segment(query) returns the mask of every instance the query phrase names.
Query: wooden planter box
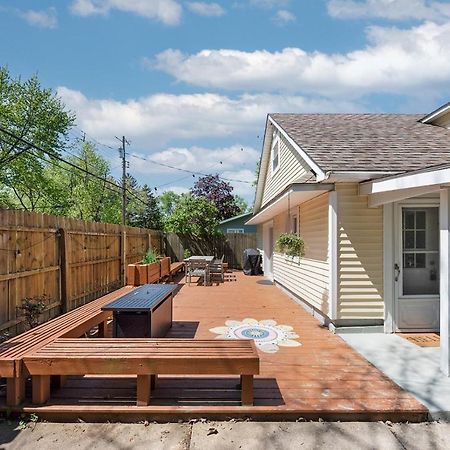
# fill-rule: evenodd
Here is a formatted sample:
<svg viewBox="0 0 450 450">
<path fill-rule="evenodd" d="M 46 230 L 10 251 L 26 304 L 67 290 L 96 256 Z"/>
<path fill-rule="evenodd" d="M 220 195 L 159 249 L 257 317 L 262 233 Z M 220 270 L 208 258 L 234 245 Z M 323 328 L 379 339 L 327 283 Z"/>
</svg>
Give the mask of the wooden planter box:
<svg viewBox="0 0 450 450">
<path fill-rule="evenodd" d="M 148 266 L 151 264 L 143 264 L 139 263 L 137 264 L 138 276 L 138 285 L 148 284 Z"/>
<path fill-rule="evenodd" d="M 143 264 L 139 262 L 133 264 L 129 264 L 127 270 L 127 284 L 129 285 L 138 286 L 149 283 L 156 283 L 160 280 L 161 276 L 160 261 L 154 263 L 148 264 Z M 170 261 L 169 266 L 170 268 Z"/>
<path fill-rule="evenodd" d="M 160 277 L 163 278 L 168 277 L 170 274 L 171 258 L 169 257 L 162 257 L 160 260 L 160 266 L 161 270 Z"/>
<path fill-rule="evenodd" d="M 161 276 L 160 261 L 146 265 L 147 269 L 147 279 L 146 283 L 156 283 L 160 280 Z"/>
<path fill-rule="evenodd" d="M 140 285 L 139 284 L 139 280 L 138 267 L 137 269 L 138 264 L 129 264 L 127 267 L 127 285 L 136 286 Z"/>
</svg>

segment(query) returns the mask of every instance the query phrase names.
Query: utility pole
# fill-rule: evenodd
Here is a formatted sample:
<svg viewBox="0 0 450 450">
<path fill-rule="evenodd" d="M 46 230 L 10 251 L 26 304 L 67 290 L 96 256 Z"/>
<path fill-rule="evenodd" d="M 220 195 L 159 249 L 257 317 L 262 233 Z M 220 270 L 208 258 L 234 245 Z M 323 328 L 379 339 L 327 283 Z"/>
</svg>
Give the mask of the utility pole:
<svg viewBox="0 0 450 450">
<path fill-rule="evenodd" d="M 122 145 L 119 151 L 122 161 L 122 224 L 126 226 L 126 210 L 127 206 L 126 185 L 126 175 L 127 175 L 126 171 L 127 167 L 126 154 L 126 144 L 129 145 L 129 143 L 123 135 L 122 139 L 116 138 L 121 141 Z"/>
</svg>

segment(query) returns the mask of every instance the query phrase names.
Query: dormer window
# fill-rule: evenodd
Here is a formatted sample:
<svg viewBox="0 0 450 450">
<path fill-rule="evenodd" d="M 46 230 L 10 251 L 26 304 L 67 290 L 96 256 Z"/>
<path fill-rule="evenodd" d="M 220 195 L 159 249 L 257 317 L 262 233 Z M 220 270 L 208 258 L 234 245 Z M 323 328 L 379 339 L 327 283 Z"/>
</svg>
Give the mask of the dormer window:
<svg viewBox="0 0 450 450">
<path fill-rule="evenodd" d="M 273 132 L 272 145 L 271 153 L 272 155 L 272 174 L 273 174 L 278 170 L 279 166 L 279 148 L 280 138 L 278 130 Z"/>
</svg>

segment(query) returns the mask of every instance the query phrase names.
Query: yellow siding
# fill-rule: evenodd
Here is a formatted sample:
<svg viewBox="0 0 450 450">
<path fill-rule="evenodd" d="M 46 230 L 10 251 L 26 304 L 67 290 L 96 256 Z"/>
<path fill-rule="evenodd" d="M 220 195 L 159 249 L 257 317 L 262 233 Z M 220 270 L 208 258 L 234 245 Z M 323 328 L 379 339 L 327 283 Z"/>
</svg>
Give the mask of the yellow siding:
<svg viewBox="0 0 450 450">
<path fill-rule="evenodd" d="M 338 319 L 383 319 L 384 306 L 383 301 L 383 208 L 368 208 L 367 197 L 358 195 L 358 183 L 346 184 L 336 184 L 338 211 Z"/>
<path fill-rule="evenodd" d="M 299 218 L 300 234 L 304 240 L 306 255 L 302 258 L 291 258 L 279 253 L 275 252 L 273 266 L 274 280 L 325 314 L 329 316 L 329 269 L 328 246 L 328 194 L 324 194 L 299 206 Z M 286 213 L 274 218 L 274 239 L 276 240 L 279 235 L 286 231 Z"/>
<path fill-rule="evenodd" d="M 309 169 L 305 162 L 284 138 L 281 135 L 279 153 L 279 169 L 272 175 L 272 162 L 270 159 L 263 194 L 262 207 L 284 190 L 289 184 L 303 180 L 310 177 Z"/>
</svg>

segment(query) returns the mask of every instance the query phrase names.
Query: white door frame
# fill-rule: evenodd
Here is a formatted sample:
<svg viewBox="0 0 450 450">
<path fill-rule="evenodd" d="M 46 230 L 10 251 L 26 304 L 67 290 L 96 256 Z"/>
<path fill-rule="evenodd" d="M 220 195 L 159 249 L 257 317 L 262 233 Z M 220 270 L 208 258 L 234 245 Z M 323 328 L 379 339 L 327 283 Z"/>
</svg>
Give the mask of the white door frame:
<svg viewBox="0 0 450 450">
<path fill-rule="evenodd" d="M 399 296 L 401 288 L 401 279 L 403 268 L 403 264 L 401 260 L 402 250 L 402 240 L 401 236 L 402 218 L 402 207 L 418 208 L 422 207 L 439 208 L 440 203 L 438 198 L 413 198 L 393 203 L 390 212 L 387 204 L 385 207 L 385 214 L 387 211 L 387 217 L 385 217 L 385 224 L 388 228 L 384 230 L 385 242 L 384 248 L 385 252 L 384 258 L 385 272 L 385 319 L 388 319 L 385 323 L 385 332 L 395 332 L 401 330 L 398 326 L 399 317 L 398 316 Z M 401 271 L 399 275 L 400 279 L 397 283 L 395 280 L 394 267 L 395 263 L 399 265 Z M 440 295 L 427 295 L 422 297 L 432 300 L 439 300 Z M 389 245 L 391 246 L 391 251 L 386 248 Z M 390 233 L 390 237 L 385 234 Z M 391 223 L 391 227 L 389 228 L 389 223 Z M 390 287 L 387 283 L 391 283 Z M 422 331 L 418 328 L 417 331 Z"/>
<path fill-rule="evenodd" d="M 273 281 L 273 219 L 263 224 L 263 267 L 264 275 L 268 278 Z M 269 248 L 272 246 L 272 249 Z"/>
</svg>

